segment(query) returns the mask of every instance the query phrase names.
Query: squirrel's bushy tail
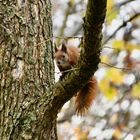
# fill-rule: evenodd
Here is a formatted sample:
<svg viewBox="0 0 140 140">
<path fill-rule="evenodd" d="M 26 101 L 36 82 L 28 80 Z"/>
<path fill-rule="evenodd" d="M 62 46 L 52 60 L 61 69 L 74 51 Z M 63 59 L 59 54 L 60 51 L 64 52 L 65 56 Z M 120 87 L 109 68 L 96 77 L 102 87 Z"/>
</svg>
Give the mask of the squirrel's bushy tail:
<svg viewBox="0 0 140 140">
<path fill-rule="evenodd" d="M 91 105 L 93 101 L 95 98 L 97 91 L 97 81 L 95 77 L 93 76 L 94 77 L 90 78 L 89 82 L 79 91 L 77 96 L 76 99 L 75 103 L 76 105 L 76 114 L 82 116 L 84 115 Z"/>
</svg>

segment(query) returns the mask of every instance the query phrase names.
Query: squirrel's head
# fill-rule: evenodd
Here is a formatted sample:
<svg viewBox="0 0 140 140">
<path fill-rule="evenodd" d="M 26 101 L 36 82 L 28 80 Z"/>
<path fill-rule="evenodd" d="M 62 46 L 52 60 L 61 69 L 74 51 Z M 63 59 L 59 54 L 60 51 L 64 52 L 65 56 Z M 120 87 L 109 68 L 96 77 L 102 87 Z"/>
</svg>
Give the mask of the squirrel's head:
<svg viewBox="0 0 140 140">
<path fill-rule="evenodd" d="M 55 44 L 55 50 L 54 59 L 56 63 L 60 70 L 61 71 L 63 71 L 69 69 L 71 66 L 69 62 L 69 58 L 66 45 L 63 43 L 60 48 L 57 48 Z"/>
</svg>

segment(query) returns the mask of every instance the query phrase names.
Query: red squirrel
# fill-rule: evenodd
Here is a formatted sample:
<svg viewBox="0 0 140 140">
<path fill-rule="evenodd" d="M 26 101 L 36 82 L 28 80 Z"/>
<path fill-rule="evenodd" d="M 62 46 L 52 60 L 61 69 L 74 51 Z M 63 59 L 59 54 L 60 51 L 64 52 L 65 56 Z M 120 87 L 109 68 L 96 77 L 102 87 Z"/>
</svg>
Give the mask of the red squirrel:
<svg viewBox="0 0 140 140">
<path fill-rule="evenodd" d="M 61 48 L 59 48 L 55 47 L 55 51 L 54 58 L 57 65 L 60 71 L 61 73 L 62 71 L 62 78 L 63 76 L 67 70 L 71 69 L 77 62 L 80 55 L 80 48 L 72 47 L 68 47 L 63 43 Z M 93 101 L 95 98 L 97 91 L 97 82 L 95 77 L 93 76 L 92 76 L 86 85 L 78 91 L 78 94 L 77 94 L 75 103 L 76 107 L 76 114 L 81 115 L 81 116 L 84 115 L 91 105 Z"/>
</svg>

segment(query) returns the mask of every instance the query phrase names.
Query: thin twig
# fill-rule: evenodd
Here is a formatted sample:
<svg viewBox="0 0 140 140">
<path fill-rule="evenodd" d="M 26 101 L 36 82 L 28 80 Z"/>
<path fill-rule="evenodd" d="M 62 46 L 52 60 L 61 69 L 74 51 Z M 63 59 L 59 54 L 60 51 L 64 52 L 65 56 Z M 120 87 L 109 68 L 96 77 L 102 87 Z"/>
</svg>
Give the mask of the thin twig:
<svg viewBox="0 0 140 140">
<path fill-rule="evenodd" d="M 109 45 L 104 45 L 103 49 L 107 49 L 106 48 L 118 51 L 120 51 L 120 49 L 108 46 Z"/>
<path fill-rule="evenodd" d="M 114 37 L 114 36 L 119 30 L 127 25 L 127 23 L 138 17 L 140 14 L 140 12 L 137 13 L 133 16 L 131 17 L 127 20 L 122 23 L 122 25 L 120 25 L 108 38 L 102 43 L 105 44 L 110 40 L 110 39 Z"/>
<path fill-rule="evenodd" d="M 84 37 L 80 36 L 82 37 L 78 36 L 70 36 L 66 37 L 60 36 L 53 36 L 54 38 L 65 39 L 77 38 L 80 39 Z"/>
<path fill-rule="evenodd" d="M 72 5 L 70 1 L 68 2 L 68 6 L 65 12 L 64 19 L 62 26 L 61 26 L 59 35 L 62 36 L 64 33 L 66 26 L 67 21 L 71 11 L 72 7 Z M 61 43 L 60 42 L 60 38 L 57 39 L 57 44 Z"/>
<path fill-rule="evenodd" d="M 80 69 L 78 68 L 73 68 L 71 69 L 59 72 L 55 72 L 55 73 L 60 74 L 61 72 L 61 74 L 65 73 L 76 70 L 76 69 Z"/>
<path fill-rule="evenodd" d="M 131 70 L 127 68 L 117 67 L 115 66 L 104 62 L 100 62 L 101 64 L 114 68 L 124 70 Z M 74 68 L 60 72 L 55 72 L 55 73 L 59 74 L 62 73 L 60 74 L 68 72 L 79 69 L 80 68 Z"/>
<path fill-rule="evenodd" d="M 114 68 L 124 70 L 131 70 L 127 68 L 117 67 L 115 66 L 104 62 L 100 62 L 101 64 Z"/>
</svg>

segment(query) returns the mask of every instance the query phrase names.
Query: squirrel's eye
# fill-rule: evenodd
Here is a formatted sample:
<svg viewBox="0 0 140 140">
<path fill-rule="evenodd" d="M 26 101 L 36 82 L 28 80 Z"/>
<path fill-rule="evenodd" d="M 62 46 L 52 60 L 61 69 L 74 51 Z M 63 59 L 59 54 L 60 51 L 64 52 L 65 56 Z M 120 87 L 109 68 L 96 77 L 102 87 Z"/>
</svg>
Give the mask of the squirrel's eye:
<svg viewBox="0 0 140 140">
<path fill-rule="evenodd" d="M 63 55 L 62 58 L 65 58 L 65 55 Z"/>
<path fill-rule="evenodd" d="M 60 61 L 58 61 L 57 64 L 60 65 Z"/>
</svg>

